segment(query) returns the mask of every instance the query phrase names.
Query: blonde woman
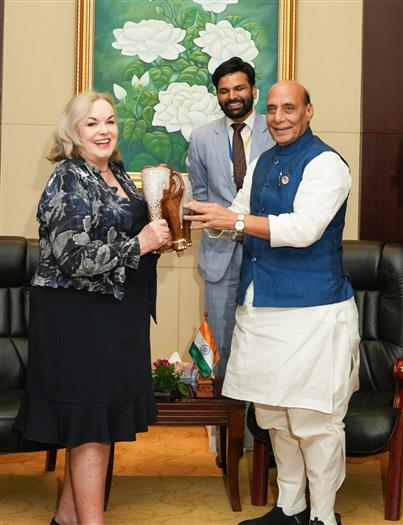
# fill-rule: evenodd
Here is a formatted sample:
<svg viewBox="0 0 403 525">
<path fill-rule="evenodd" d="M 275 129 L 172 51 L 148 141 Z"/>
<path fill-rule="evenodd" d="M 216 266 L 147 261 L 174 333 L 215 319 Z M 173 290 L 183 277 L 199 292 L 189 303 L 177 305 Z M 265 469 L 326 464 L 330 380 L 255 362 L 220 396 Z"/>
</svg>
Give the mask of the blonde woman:
<svg viewBox="0 0 403 525">
<path fill-rule="evenodd" d="M 37 216 L 39 223 L 40 251 L 39 264 L 32 282 L 30 301 L 29 356 L 27 385 L 16 425 L 26 439 L 65 445 L 67 451 L 64 487 L 52 525 L 104 525 L 103 502 L 110 442 L 135 440 L 136 432 L 144 432 L 155 419 L 156 413 L 152 390 L 149 333 L 150 316 L 155 315 L 157 257 L 151 252 L 171 242 L 171 235 L 165 219 L 148 223 L 145 202 L 126 173 L 117 150 L 118 128 L 112 100 L 108 94 L 90 92 L 75 96 L 67 105 L 60 119 L 48 160 L 58 163 L 40 199 Z"/>
</svg>

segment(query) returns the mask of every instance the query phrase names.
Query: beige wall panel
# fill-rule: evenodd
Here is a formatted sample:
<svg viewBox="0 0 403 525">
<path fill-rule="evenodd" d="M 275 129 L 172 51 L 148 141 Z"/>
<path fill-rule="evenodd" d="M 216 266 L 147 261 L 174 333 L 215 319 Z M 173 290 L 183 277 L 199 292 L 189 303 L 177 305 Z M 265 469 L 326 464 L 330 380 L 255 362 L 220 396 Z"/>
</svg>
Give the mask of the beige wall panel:
<svg viewBox="0 0 403 525">
<path fill-rule="evenodd" d="M 327 143 L 337 150 L 349 164 L 352 176 L 352 185 L 349 197 L 346 217 L 346 221 L 343 238 L 347 239 L 358 239 L 359 207 L 359 185 L 360 137 L 360 133 L 326 133 L 318 132 L 318 135 Z"/>
<path fill-rule="evenodd" d="M 3 123 L 47 124 L 54 125 L 66 102 L 74 93 L 75 70 L 74 65 L 75 43 L 75 0 L 6 0 L 5 7 L 3 81 Z"/>
<path fill-rule="evenodd" d="M 178 351 L 181 356 L 183 361 L 191 361 L 188 350 L 193 339 L 203 319 L 204 307 L 204 287 L 203 282 L 196 269 L 186 268 L 182 268 L 180 272 L 180 292 L 179 315 Z"/>
<path fill-rule="evenodd" d="M 165 253 L 161 255 L 158 265 L 161 268 L 197 268 L 197 260 L 201 235 L 201 231 L 193 231 L 192 234 L 192 246 L 185 250 L 181 256 L 178 256 L 176 252 Z"/>
<path fill-rule="evenodd" d="M 1 225 L 0 230 L 2 235 L 20 235 L 28 237 L 38 237 L 38 226 L 35 217 L 39 198 L 46 183 L 53 169 L 52 164 L 44 158 L 51 147 L 53 127 L 47 126 L 4 125 L 2 129 L 2 175 L 0 181 Z"/>
<path fill-rule="evenodd" d="M 201 230 L 193 230 L 191 234 L 192 240 L 192 246 L 186 250 L 184 254 L 180 258 L 180 268 L 197 268 L 197 263 L 200 244 L 201 240 L 202 232 Z"/>
<path fill-rule="evenodd" d="M 315 109 L 314 125 L 317 130 L 325 131 L 360 132 L 361 62 L 362 15 L 362 0 L 299 0 L 297 11 L 297 47 L 296 58 L 297 80 L 306 86 L 310 93 Z"/>
<path fill-rule="evenodd" d="M 158 266 L 157 303 L 157 324 L 151 321 L 151 349 L 153 359 L 167 357 L 177 350 L 178 344 L 179 305 L 180 281 L 179 269 L 169 268 L 165 268 Z"/>
<path fill-rule="evenodd" d="M 180 265 L 180 260 L 179 262 L 180 256 L 179 258 L 176 252 L 169 252 L 167 253 L 162 253 L 159 259 L 158 263 L 158 267 L 161 268 L 178 268 Z"/>
</svg>

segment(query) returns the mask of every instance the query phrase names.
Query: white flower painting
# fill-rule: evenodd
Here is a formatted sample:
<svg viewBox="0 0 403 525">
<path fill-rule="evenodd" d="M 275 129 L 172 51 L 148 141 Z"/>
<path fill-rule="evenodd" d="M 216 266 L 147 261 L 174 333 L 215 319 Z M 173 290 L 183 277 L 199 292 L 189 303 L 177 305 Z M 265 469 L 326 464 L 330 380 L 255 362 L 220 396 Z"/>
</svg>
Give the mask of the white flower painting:
<svg viewBox="0 0 403 525">
<path fill-rule="evenodd" d="M 223 115 L 214 95 L 209 93 L 206 86 L 190 85 L 186 83 L 171 83 L 167 90 L 159 92 L 159 98 L 160 102 L 155 107 L 155 113 L 152 124 L 155 126 L 164 126 L 168 132 L 180 131 L 187 142 L 193 129 L 218 118 Z"/>
<path fill-rule="evenodd" d="M 186 31 L 162 20 L 154 20 L 142 20 L 138 23 L 130 21 L 125 22 L 123 28 L 113 30 L 113 34 L 116 40 L 112 43 L 112 47 L 121 51 L 122 55 L 129 56 L 137 56 L 146 63 L 150 63 L 159 57 L 169 60 L 176 60 L 181 52 L 185 51 L 185 47 L 179 44 L 185 37 Z"/>
<path fill-rule="evenodd" d="M 209 73 L 213 73 L 218 66 L 223 62 L 234 56 L 237 56 L 254 66 L 253 60 L 258 54 L 258 50 L 253 40 L 250 32 L 240 27 L 234 28 L 229 21 L 223 20 L 215 24 L 207 23 L 204 30 L 199 32 L 200 36 L 193 41 L 197 46 L 201 47 L 203 52 L 207 53 L 211 58 L 208 64 Z"/>
<path fill-rule="evenodd" d="M 195 128 L 223 116 L 212 80 L 212 74 L 221 63 L 236 55 L 256 68 L 258 80 L 265 92 L 271 79 L 275 80 L 277 75 L 278 17 L 278 0 L 266 0 L 259 2 L 248 0 L 138 0 L 131 2 L 119 2 L 115 0 L 94 0 L 95 10 L 94 37 L 94 88 L 99 91 L 111 92 L 114 97 L 120 129 L 119 146 L 126 168 L 132 172 L 139 172 L 144 165 L 168 164 L 180 171 L 186 171 L 186 160 L 190 135 Z M 264 112 L 264 96 L 255 109 Z"/>
<path fill-rule="evenodd" d="M 237 4 L 239 0 L 193 0 L 196 4 L 200 4 L 203 8 L 204 10 L 209 11 L 216 13 L 221 13 L 226 9 L 229 4 Z"/>
</svg>

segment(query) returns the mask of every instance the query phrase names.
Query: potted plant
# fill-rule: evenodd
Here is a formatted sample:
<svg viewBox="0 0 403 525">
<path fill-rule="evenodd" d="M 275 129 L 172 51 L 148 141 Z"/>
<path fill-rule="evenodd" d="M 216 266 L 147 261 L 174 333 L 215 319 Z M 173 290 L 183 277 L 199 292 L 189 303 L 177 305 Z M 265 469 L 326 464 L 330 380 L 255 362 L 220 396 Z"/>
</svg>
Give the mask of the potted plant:
<svg viewBox="0 0 403 525">
<path fill-rule="evenodd" d="M 186 397 L 188 393 L 186 387 L 180 380 L 183 365 L 180 363 L 171 363 L 166 359 L 158 359 L 152 363 L 152 376 L 154 393 L 157 398 L 165 398 L 173 400 L 182 396 Z"/>
</svg>

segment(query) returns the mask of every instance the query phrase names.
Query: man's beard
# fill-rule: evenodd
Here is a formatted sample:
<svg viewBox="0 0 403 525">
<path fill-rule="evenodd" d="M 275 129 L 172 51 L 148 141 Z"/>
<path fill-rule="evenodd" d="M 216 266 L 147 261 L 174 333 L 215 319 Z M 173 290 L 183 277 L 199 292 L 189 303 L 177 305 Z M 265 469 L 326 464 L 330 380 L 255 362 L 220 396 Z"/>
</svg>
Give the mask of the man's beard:
<svg viewBox="0 0 403 525">
<path fill-rule="evenodd" d="M 248 114 L 252 110 L 254 101 L 253 96 L 251 96 L 245 99 L 233 99 L 222 104 L 220 102 L 219 104 L 222 110 L 226 116 L 232 119 L 237 119 L 242 118 Z M 232 109 L 227 107 L 227 105 L 234 102 L 242 103 L 242 106 L 238 109 Z"/>
</svg>

